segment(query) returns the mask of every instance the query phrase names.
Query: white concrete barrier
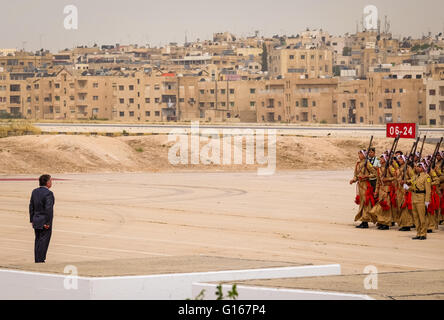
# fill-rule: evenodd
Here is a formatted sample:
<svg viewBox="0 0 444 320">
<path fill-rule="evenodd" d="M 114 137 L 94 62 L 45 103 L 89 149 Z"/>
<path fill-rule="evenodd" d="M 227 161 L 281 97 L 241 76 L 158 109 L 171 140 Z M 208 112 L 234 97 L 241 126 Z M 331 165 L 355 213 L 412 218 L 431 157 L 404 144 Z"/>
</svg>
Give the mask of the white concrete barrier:
<svg viewBox="0 0 444 320">
<path fill-rule="evenodd" d="M 308 266 L 277 268 L 242 270 L 196 273 L 172 274 L 141 276 L 93 278 L 78 277 L 78 290 L 66 290 L 64 284 L 66 277 L 62 275 L 55 275 L 7 270 L 0 270 L 0 299 L 88 299 L 97 300 L 101 299 L 162 300 L 177 300 L 193 298 L 192 283 L 228 281 L 235 281 L 259 279 L 293 278 L 300 277 L 317 276 L 340 275 L 341 271 L 340 265 L 326 265 L 322 266 Z"/>
<path fill-rule="evenodd" d="M 263 287 L 245 286 L 235 286 L 238 293 L 237 300 L 263 300 L 267 301 L 272 300 L 375 300 L 366 295 L 362 295 L 352 294 L 333 292 L 313 291 L 293 289 L 287 289 Z M 194 283 L 192 291 L 193 297 L 197 297 L 204 289 L 203 296 L 203 300 L 216 300 L 217 296 L 215 293 L 218 285 L 214 284 L 198 283 Z M 228 297 L 228 292 L 232 289 L 232 285 L 223 285 L 222 290 L 224 297 Z"/>
</svg>

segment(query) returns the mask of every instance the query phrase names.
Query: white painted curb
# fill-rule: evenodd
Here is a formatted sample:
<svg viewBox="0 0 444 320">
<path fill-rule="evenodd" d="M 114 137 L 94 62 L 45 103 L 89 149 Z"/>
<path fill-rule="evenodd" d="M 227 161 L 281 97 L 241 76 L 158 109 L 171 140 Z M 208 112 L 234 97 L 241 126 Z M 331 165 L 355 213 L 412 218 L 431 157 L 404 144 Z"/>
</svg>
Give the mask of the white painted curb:
<svg viewBox="0 0 444 320">
<path fill-rule="evenodd" d="M 67 290 L 63 287 L 66 276 L 7 270 L 0 270 L 0 299 L 53 299 L 60 300 L 83 299 L 94 300 L 107 299 L 112 300 L 116 299 L 129 300 L 179 300 L 192 298 L 192 283 L 227 281 L 236 281 L 256 279 L 265 279 L 288 278 L 317 276 L 340 275 L 341 271 L 340 265 L 324 265 L 322 266 L 308 266 L 227 271 L 196 273 L 170 274 L 141 276 L 94 278 L 78 277 L 78 290 Z"/>
</svg>

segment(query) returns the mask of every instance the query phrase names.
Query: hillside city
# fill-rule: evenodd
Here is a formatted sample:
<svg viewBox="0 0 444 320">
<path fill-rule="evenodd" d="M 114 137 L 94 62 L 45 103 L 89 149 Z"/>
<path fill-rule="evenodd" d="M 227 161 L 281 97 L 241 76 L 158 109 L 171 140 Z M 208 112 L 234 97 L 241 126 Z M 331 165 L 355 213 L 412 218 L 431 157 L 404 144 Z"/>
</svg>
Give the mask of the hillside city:
<svg viewBox="0 0 444 320">
<path fill-rule="evenodd" d="M 429 33 L 416 40 L 411 37 L 395 38 L 390 31 L 390 25 L 387 20 L 374 29 L 357 28 L 356 33 L 333 36 L 325 30 L 306 30 L 295 35 L 264 37 L 257 32 L 249 37 L 240 38 L 229 32 L 215 33 L 212 40 L 185 41 L 183 45 L 173 43 L 160 47 L 115 44 L 107 45 L 81 46 L 52 53 L 43 49 L 35 52 L 13 49 L 0 49 L 0 118 L 24 118 L 32 120 L 106 120 L 132 122 L 205 121 L 210 122 L 248 122 L 267 123 L 380 125 L 392 122 L 411 122 L 432 126 L 444 126 L 444 35 Z"/>
</svg>

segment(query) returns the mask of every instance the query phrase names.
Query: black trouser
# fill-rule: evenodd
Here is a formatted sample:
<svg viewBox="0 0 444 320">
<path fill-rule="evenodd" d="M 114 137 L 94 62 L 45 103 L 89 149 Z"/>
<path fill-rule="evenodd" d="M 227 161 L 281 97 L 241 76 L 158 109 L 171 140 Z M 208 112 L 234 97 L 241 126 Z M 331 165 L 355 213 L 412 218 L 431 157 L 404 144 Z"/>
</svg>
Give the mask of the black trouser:
<svg viewBox="0 0 444 320">
<path fill-rule="evenodd" d="M 373 192 L 375 192 L 376 188 L 376 184 L 377 180 L 376 179 L 374 180 L 369 180 L 370 184 L 372 187 L 373 188 Z"/>
<path fill-rule="evenodd" d="M 45 262 L 46 258 L 46 256 L 49 245 L 52 232 L 52 228 L 51 228 L 47 230 L 45 229 L 35 229 L 35 263 L 40 263 Z"/>
</svg>

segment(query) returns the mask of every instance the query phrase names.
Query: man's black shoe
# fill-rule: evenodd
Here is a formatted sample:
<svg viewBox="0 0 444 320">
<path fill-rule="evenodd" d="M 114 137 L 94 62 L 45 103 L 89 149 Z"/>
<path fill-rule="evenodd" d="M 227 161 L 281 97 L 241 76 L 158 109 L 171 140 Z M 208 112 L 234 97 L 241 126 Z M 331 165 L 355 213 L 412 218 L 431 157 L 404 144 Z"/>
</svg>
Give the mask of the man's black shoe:
<svg viewBox="0 0 444 320">
<path fill-rule="evenodd" d="M 391 228 L 389 226 L 383 225 L 382 225 L 380 229 L 381 230 L 388 230 Z"/>
<path fill-rule="evenodd" d="M 409 227 L 403 227 L 399 229 L 399 231 L 404 232 L 411 231 L 411 228 Z"/>
<path fill-rule="evenodd" d="M 414 229 L 417 227 L 414 225 L 412 225 L 411 228 Z"/>
<path fill-rule="evenodd" d="M 419 240 L 422 238 L 418 236 L 413 238 L 411 239 L 413 240 Z"/>
<path fill-rule="evenodd" d="M 393 228 L 395 226 L 395 222 L 392 222 L 391 225 Z"/>
<path fill-rule="evenodd" d="M 444 220 L 441 220 L 439 223 L 439 225 L 443 225 L 444 224 Z"/>
<path fill-rule="evenodd" d="M 421 236 L 419 240 L 426 240 L 427 238 L 423 236 L 422 237 Z"/>
<path fill-rule="evenodd" d="M 432 231 L 434 230 L 429 229 L 428 231 L 427 229 L 427 233 L 429 233 L 429 234 L 434 232 Z"/>
</svg>

